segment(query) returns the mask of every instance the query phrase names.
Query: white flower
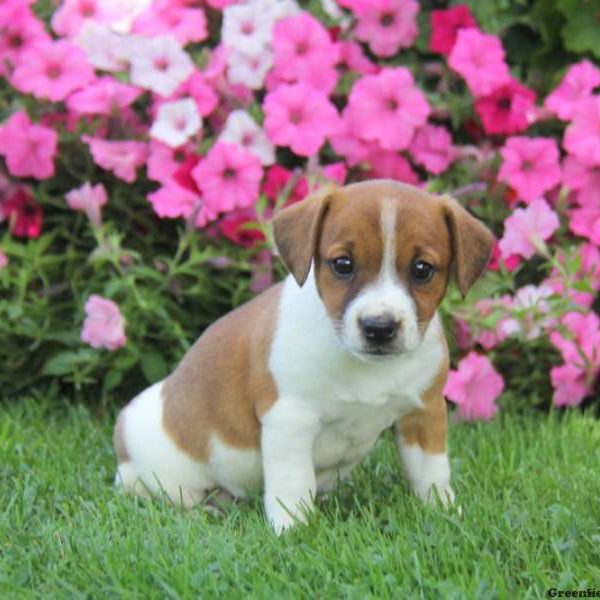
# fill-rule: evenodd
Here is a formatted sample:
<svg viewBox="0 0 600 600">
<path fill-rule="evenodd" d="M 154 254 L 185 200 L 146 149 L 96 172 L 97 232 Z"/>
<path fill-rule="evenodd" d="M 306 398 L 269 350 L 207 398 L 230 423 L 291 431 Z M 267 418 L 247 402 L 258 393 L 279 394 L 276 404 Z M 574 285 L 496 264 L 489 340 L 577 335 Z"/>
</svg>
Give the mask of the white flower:
<svg viewBox="0 0 600 600">
<path fill-rule="evenodd" d="M 118 33 L 129 33 L 135 19 L 143 13 L 152 4 L 152 0 L 102 0 L 103 4 L 113 8 L 118 14 L 118 19 L 111 23 L 111 28 Z"/>
<path fill-rule="evenodd" d="M 158 110 L 156 118 L 150 130 L 150 136 L 174 148 L 183 144 L 193 135 L 198 132 L 202 125 L 202 119 L 198 111 L 195 101 L 190 98 L 187 98 L 161 104 Z"/>
<path fill-rule="evenodd" d="M 219 139 L 221 141 L 237 144 L 256 156 L 265 166 L 272 165 L 275 161 L 275 152 L 273 144 L 268 140 L 265 133 L 246 111 L 242 110 L 234 110 L 229 115 L 227 121 Z"/>
<path fill-rule="evenodd" d="M 233 5 L 226 7 L 223 12 L 223 23 L 221 35 L 224 45 L 236 50 L 241 53 L 253 56 L 261 54 L 268 45 L 270 41 L 273 22 L 269 11 L 265 9 L 262 2 L 250 2 L 246 4 Z"/>
<path fill-rule="evenodd" d="M 228 53 L 227 60 L 228 69 L 227 74 L 228 81 L 232 84 L 239 84 L 244 85 L 252 89 L 259 89 L 263 87 L 266 75 L 273 66 L 273 56 L 271 50 L 264 50 L 261 54 L 254 56 L 247 55 L 234 50 Z"/>
<path fill-rule="evenodd" d="M 180 85 L 190 77 L 194 68 L 190 57 L 182 48 L 175 38 L 169 35 L 165 35 L 152 38 L 146 38 L 130 49 L 129 58 L 131 65 L 130 75 L 132 83 L 144 88 L 149 89 L 165 97 L 172 95 Z"/>
<path fill-rule="evenodd" d="M 273 22 L 286 17 L 299 15 L 298 14 L 302 11 L 295 0 L 258 0 L 269 14 L 269 15 Z"/>
<path fill-rule="evenodd" d="M 84 50 L 89 61 L 95 68 L 108 71 L 123 71 L 127 66 L 129 61 L 130 45 L 136 41 L 133 37 L 122 36 L 112 31 L 108 26 L 100 24 L 88 19 L 82 26 L 74 40 L 76 44 Z"/>
</svg>

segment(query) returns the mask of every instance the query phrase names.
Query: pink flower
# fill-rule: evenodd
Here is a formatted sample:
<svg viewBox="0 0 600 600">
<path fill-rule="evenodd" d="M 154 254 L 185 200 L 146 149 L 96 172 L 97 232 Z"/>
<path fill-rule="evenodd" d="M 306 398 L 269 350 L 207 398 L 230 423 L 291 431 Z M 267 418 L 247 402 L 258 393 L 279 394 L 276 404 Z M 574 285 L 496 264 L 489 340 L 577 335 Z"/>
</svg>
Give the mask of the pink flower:
<svg viewBox="0 0 600 600">
<path fill-rule="evenodd" d="M 157 190 L 148 195 L 148 199 L 151 203 L 156 214 L 162 218 L 177 218 L 182 217 L 187 220 L 191 219 L 195 215 L 200 221 L 194 224 L 199 227 L 204 226 L 207 222 L 216 218 L 217 213 L 213 211 L 209 211 L 203 206 L 201 198 L 199 194 L 181 185 L 174 180 L 170 180 Z"/>
<path fill-rule="evenodd" d="M 199 114 L 203 117 L 207 116 L 215 110 L 219 103 L 219 97 L 212 87 L 208 84 L 203 74 L 196 70 L 182 86 L 177 91 L 178 95 L 189 96 L 195 100 Z"/>
<path fill-rule="evenodd" d="M 576 192 L 577 203 L 583 207 L 589 207 L 600 206 L 600 165 L 595 167 L 591 167 L 582 163 L 575 156 L 567 156 L 563 162 L 563 184 L 572 190 Z"/>
<path fill-rule="evenodd" d="M 431 28 L 430 51 L 437 52 L 445 55 L 449 55 L 455 43 L 458 32 L 462 29 L 471 28 L 477 28 L 477 24 L 467 5 L 461 4 L 442 10 L 432 10 L 430 18 Z"/>
<path fill-rule="evenodd" d="M 84 185 L 67 193 L 65 197 L 70 208 L 80 211 L 85 212 L 93 227 L 100 227 L 102 219 L 101 216 L 101 207 L 105 205 L 107 201 L 107 195 L 106 190 L 101 183 L 93 186 L 87 181 Z"/>
<path fill-rule="evenodd" d="M 600 205 L 594 207 L 578 208 L 569 212 L 569 227 L 572 232 L 589 240 L 596 245 L 600 245 Z"/>
<path fill-rule="evenodd" d="M 504 52 L 500 39 L 495 36 L 482 33 L 476 29 L 471 28 L 458 30 L 457 39 L 448 58 L 448 65 L 464 78 L 470 90 L 476 97 L 490 94 L 497 88 L 510 81 L 510 77 L 507 65 L 504 61 Z"/>
<path fill-rule="evenodd" d="M 11 84 L 21 92 L 32 93 L 35 97 L 57 101 L 64 100 L 70 93 L 87 85 L 95 78 L 94 73 L 83 51 L 76 45 L 66 40 L 57 41 L 42 41 L 33 43 L 28 49 L 23 51 L 11 79 Z"/>
<path fill-rule="evenodd" d="M 229 211 L 237 207 L 242 208 L 252 206 L 258 197 L 260 181 L 262 177 L 262 167 L 258 158 L 249 152 L 235 145 L 222 142 L 217 142 L 211 149 L 203 161 L 198 164 L 192 172 L 192 176 L 203 194 L 205 204 L 210 211 L 223 212 Z"/>
<path fill-rule="evenodd" d="M 325 94 L 304 83 L 298 83 L 291 85 L 282 85 L 266 96 L 263 105 L 265 116 L 264 126 L 267 136 L 274 144 L 282 146 L 290 146 L 293 152 L 301 156 L 310 156 L 316 153 L 325 141 L 326 137 L 334 133 L 339 125 L 339 119 L 335 107 L 330 103 Z"/>
<path fill-rule="evenodd" d="M 350 112 L 346 106 L 339 121 L 339 126 L 335 133 L 330 136 L 331 145 L 337 154 L 344 157 L 349 166 L 353 167 L 366 160 L 370 155 L 374 154 L 380 149 L 379 145 L 374 142 L 368 142 L 358 137 L 354 128 L 350 120 Z"/>
<path fill-rule="evenodd" d="M 478 98 L 475 103 L 475 108 L 482 121 L 486 134 L 512 134 L 520 132 L 526 129 L 532 121 L 536 97 L 535 93 L 515 80 L 511 80 L 499 87 L 489 95 Z"/>
<path fill-rule="evenodd" d="M 9 261 L 7 256 L 4 252 L 0 250 L 0 271 L 6 267 L 7 266 Z"/>
<path fill-rule="evenodd" d="M 82 114 L 103 114 L 108 115 L 121 111 L 132 103 L 142 94 L 142 90 L 136 87 L 118 82 L 117 80 L 109 76 L 105 76 L 97 80 L 85 88 L 71 95 L 67 100 L 67 107 L 72 111 Z"/>
<path fill-rule="evenodd" d="M 571 364 L 564 364 L 564 365 L 553 367 L 550 372 L 551 382 L 554 389 L 553 401 L 555 406 L 574 406 L 580 404 L 587 394 L 591 391 L 586 381 L 586 372 L 580 369 Z"/>
<path fill-rule="evenodd" d="M 348 104 L 348 117 L 357 135 L 365 140 L 376 141 L 383 149 L 400 150 L 407 148 L 410 144 L 416 129 L 424 125 L 430 113 L 430 107 L 425 96 L 415 85 L 410 71 L 403 67 L 381 69 L 379 74 L 366 76 L 358 80 L 354 85 L 350 94 Z"/>
<path fill-rule="evenodd" d="M 559 162 L 559 149 L 554 139 L 546 138 L 512 137 L 508 139 L 501 151 L 503 161 L 497 180 L 507 182 L 517 193 L 523 201 L 530 202 L 561 182 L 561 172 Z"/>
<path fill-rule="evenodd" d="M 378 0 L 372 2 L 367 10 L 358 15 L 358 22 L 355 29 L 355 34 L 358 39 L 368 43 L 372 52 L 378 56 L 389 57 L 397 53 L 400 48 L 410 47 L 415 41 L 418 31 L 416 17 L 419 10 L 419 4 L 414 0 Z"/>
<path fill-rule="evenodd" d="M 527 259 L 531 258 L 543 245 L 544 241 L 550 238 L 559 226 L 559 220 L 556 214 L 542 198 L 534 200 L 526 209 L 517 209 L 504 221 L 504 237 L 498 242 L 503 257 L 508 257 L 514 254 L 518 254 Z"/>
<path fill-rule="evenodd" d="M 338 42 L 338 46 L 340 53 L 340 61 L 349 71 L 358 73 L 362 75 L 377 73 L 378 67 L 366 57 L 360 45 L 356 42 L 348 40 L 343 40 Z"/>
<path fill-rule="evenodd" d="M 545 107 L 557 114 L 560 119 L 565 120 L 570 120 L 574 115 L 578 106 L 582 100 L 586 100 L 590 98 L 594 89 L 600 84 L 600 70 L 590 61 L 586 59 L 578 63 L 570 66 L 559 85 L 552 93 L 548 95 L 544 103 Z"/>
<path fill-rule="evenodd" d="M 174 38 L 168 35 L 163 35 L 146 40 L 131 50 L 129 57 L 131 64 L 131 82 L 139 86 L 151 90 L 163 96 L 167 97 L 174 93 L 177 88 L 190 77 L 194 69 L 193 63 L 188 55 Z"/>
<path fill-rule="evenodd" d="M 471 351 L 467 356 L 458 363 L 458 370 L 450 370 L 444 393 L 450 401 L 454 402 L 458 407 L 458 417 L 464 420 L 491 420 L 498 410 L 495 401 L 504 389 L 504 382 L 487 357 L 478 354 Z"/>
<path fill-rule="evenodd" d="M 258 217 L 254 208 L 246 208 L 232 211 L 225 215 L 218 223 L 219 232 L 225 237 L 237 245 L 249 248 L 255 246 L 265 240 L 263 232 L 256 224 L 258 221 Z"/>
<path fill-rule="evenodd" d="M 31 177 L 42 180 L 54 176 L 54 159 L 57 151 L 58 135 L 53 129 L 40 125 L 32 124 L 26 112 L 22 110 L 15 113 L 5 122 L 0 127 L 0 154 L 5 157 L 9 172 L 16 177 Z"/>
<path fill-rule="evenodd" d="M 164 34 L 172 34 L 183 47 L 191 42 L 200 42 L 206 39 L 208 34 L 205 14 L 201 8 L 186 7 L 184 3 L 178 3 L 171 0 L 154 0 L 150 7 L 134 20 L 132 32 L 152 36 Z"/>
<path fill-rule="evenodd" d="M 81 340 L 96 348 L 103 348 L 114 351 L 125 344 L 127 340 L 124 329 L 125 323 L 124 319 L 117 305 L 112 301 L 97 295 L 92 295 L 88 299 L 85 305 L 85 311 L 86 315 L 81 333 Z"/>
<path fill-rule="evenodd" d="M 286 199 L 286 203 L 290 204 L 301 200 L 308 195 L 308 182 L 304 176 L 300 177 L 296 176 L 296 180 L 293 186 L 289 186 L 290 180 L 294 177 L 294 173 L 278 164 L 276 164 L 268 169 L 263 186 L 263 193 L 274 205 L 280 200 L 280 196 L 286 189 L 289 193 Z"/>
<path fill-rule="evenodd" d="M 81 138 L 87 144 L 92 155 L 95 163 L 102 168 L 112 172 L 117 177 L 131 184 L 136 178 L 136 169 L 140 166 L 144 164 L 147 154 L 147 148 L 145 143 L 133 141 L 110 141 L 85 135 Z"/>
<path fill-rule="evenodd" d="M 322 24 L 308 13 L 302 12 L 298 16 L 286 17 L 277 22 L 273 30 L 273 44 L 275 67 L 281 79 L 288 82 L 306 82 L 323 91 L 329 93 L 335 86 L 337 79 L 334 68 L 339 59 L 339 51 L 330 38 L 329 34 Z"/>
<path fill-rule="evenodd" d="M 182 147 L 178 149 L 174 149 L 161 142 L 154 140 L 150 140 L 148 156 L 146 167 L 148 178 L 154 181 L 158 181 L 164 183 L 172 178 L 174 174 L 180 167 L 185 158 L 187 153 L 191 153 L 193 149 L 191 145 Z"/>
<path fill-rule="evenodd" d="M 593 313 L 585 314 L 574 312 L 565 315 L 561 320 L 566 332 L 556 331 L 550 334 L 550 339 L 560 352 L 565 362 L 564 366 L 552 368 L 551 377 L 555 392 L 554 401 L 557 406 L 579 404 L 584 397 L 591 391 L 592 384 L 600 371 L 600 319 Z"/>
<path fill-rule="evenodd" d="M 364 160 L 370 167 L 370 171 L 366 172 L 369 177 L 378 178 L 391 179 L 415 185 L 419 184 L 419 179 L 406 158 L 396 152 L 389 150 L 384 150 L 373 148 Z"/>
<path fill-rule="evenodd" d="M 43 218 L 42 209 L 27 189 L 23 187 L 18 187 L 13 194 L 4 200 L 1 206 L 3 215 L 7 219 L 11 233 L 16 237 L 27 238 L 38 238 L 41 234 Z"/>
<path fill-rule="evenodd" d="M 600 165 L 600 95 L 582 101 L 578 104 L 574 113 L 573 120 L 565 132 L 563 143 L 564 148 L 570 153 L 577 157 L 580 162 L 584 164 L 592 167 Z"/>
<path fill-rule="evenodd" d="M 102 0 L 65 0 L 53 15 L 51 21 L 52 28 L 59 36 L 68 37 L 72 37 L 76 35 L 86 21 L 92 20 L 97 23 L 106 24 L 110 24 L 119 17 L 119 12 L 115 5 Z"/>
<path fill-rule="evenodd" d="M 29 48 L 34 42 L 46 41 L 50 39 L 45 30 L 44 23 L 33 14 L 31 10 L 25 3 L 13 2 L 2 6 L 0 17 L 0 75 L 7 73 L 10 67 L 14 67 L 20 60 L 23 51 Z"/>
<path fill-rule="evenodd" d="M 410 146 L 410 152 L 416 163 L 427 169 L 430 173 L 439 174 L 446 170 L 456 157 L 456 152 L 452 144 L 452 139 L 450 134 L 445 127 L 426 124 L 418 130 Z"/>
</svg>

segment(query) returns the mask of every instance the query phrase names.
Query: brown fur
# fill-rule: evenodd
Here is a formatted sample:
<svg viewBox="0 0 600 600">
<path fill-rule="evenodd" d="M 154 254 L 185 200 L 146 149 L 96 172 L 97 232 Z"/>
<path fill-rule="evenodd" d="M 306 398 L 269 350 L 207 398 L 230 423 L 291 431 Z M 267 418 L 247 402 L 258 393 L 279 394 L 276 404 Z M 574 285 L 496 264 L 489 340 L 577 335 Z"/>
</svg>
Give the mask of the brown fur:
<svg viewBox="0 0 600 600">
<path fill-rule="evenodd" d="M 176 444 L 192 457 L 204 461 L 208 460 L 210 435 L 214 432 L 228 445 L 238 448 L 260 448 L 260 425 L 258 419 L 276 400 L 277 391 L 268 367 L 268 357 L 274 329 L 281 288 L 280 283 L 210 326 L 189 351 L 177 368 L 166 380 L 163 390 L 164 400 L 163 423 L 165 429 Z"/>
<path fill-rule="evenodd" d="M 447 377 L 449 365 L 448 349 L 444 335 L 442 341 L 445 351 L 444 359 L 437 374 L 429 388 L 425 390 L 421 397 L 423 408 L 415 410 L 406 415 L 395 424 L 396 433 L 401 435 L 402 442 L 407 445 L 418 444 L 423 451 L 430 453 L 442 453 L 446 451 L 447 418 L 447 410 L 443 392 Z"/>
</svg>

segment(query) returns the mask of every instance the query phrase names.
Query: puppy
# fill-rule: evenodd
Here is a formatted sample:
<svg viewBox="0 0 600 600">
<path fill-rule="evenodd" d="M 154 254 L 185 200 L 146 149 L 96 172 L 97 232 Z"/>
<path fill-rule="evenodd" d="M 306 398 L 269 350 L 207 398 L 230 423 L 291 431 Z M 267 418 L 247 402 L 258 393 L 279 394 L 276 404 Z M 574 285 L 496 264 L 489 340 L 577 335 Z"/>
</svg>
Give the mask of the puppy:
<svg viewBox="0 0 600 600">
<path fill-rule="evenodd" d="M 366 457 L 383 431 L 393 426 L 399 455 L 412 490 L 426 502 L 437 495 L 445 504 L 453 501 L 446 445 L 447 416 L 443 391 L 448 369 L 448 350 L 437 311 L 452 273 L 463 296 L 485 268 L 492 248 L 493 235 L 454 200 L 389 180 L 358 183 L 341 188 L 324 187 L 303 201 L 280 211 L 273 220 L 274 236 L 281 259 L 291 274 L 285 280 L 211 325 L 195 343 L 172 374 L 139 394 L 119 414 L 114 438 L 118 464 L 116 484 L 126 491 L 146 496 L 164 493 L 174 502 L 189 507 L 202 502 L 211 490 L 220 489 L 240 498 L 263 486 L 266 516 L 277 533 L 306 518 L 317 492 L 327 491 Z"/>
</svg>

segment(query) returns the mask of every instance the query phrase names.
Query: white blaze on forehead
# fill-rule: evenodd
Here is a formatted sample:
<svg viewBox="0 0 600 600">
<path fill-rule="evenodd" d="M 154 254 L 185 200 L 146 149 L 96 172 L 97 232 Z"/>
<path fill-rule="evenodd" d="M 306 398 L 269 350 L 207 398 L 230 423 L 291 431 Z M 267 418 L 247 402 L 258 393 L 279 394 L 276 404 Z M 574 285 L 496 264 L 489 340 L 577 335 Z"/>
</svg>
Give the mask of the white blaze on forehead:
<svg viewBox="0 0 600 600">
<path fill-rule="evenodd" d="M 397 208 L 393 199 L 383 199 L 380 216 L 382 248 L 382 260 L 380 270 L 376 281 L 361 292 L 348 306 L 343 319 L 344 324 L 343 341 L 351 350 L 360 351 L 364 348 L 365 342 L 359 323 L 364 317 L 376 317 L 386 314 L 391 315 L 400 325 L 397 343 L 400 350 L 414 351 L 422 340 L 418 330 L 417 315 L 414 300 L 405 286 L 399 279 L 396 269 L 397 249 L 396 231 L 397 227 Z"/>
<path fill-rule="evenodd" d="M 395 231 L 396 227 L 396 208 L 392 200 L 388 199 L 383 202 L 380 218 L 382 232 L 383 248 L 383 254 L 380 275 L 380 280 L 385 280 L 396 279 L 396 271 L 395 267 L 396 257 Z"/>
</svg>

